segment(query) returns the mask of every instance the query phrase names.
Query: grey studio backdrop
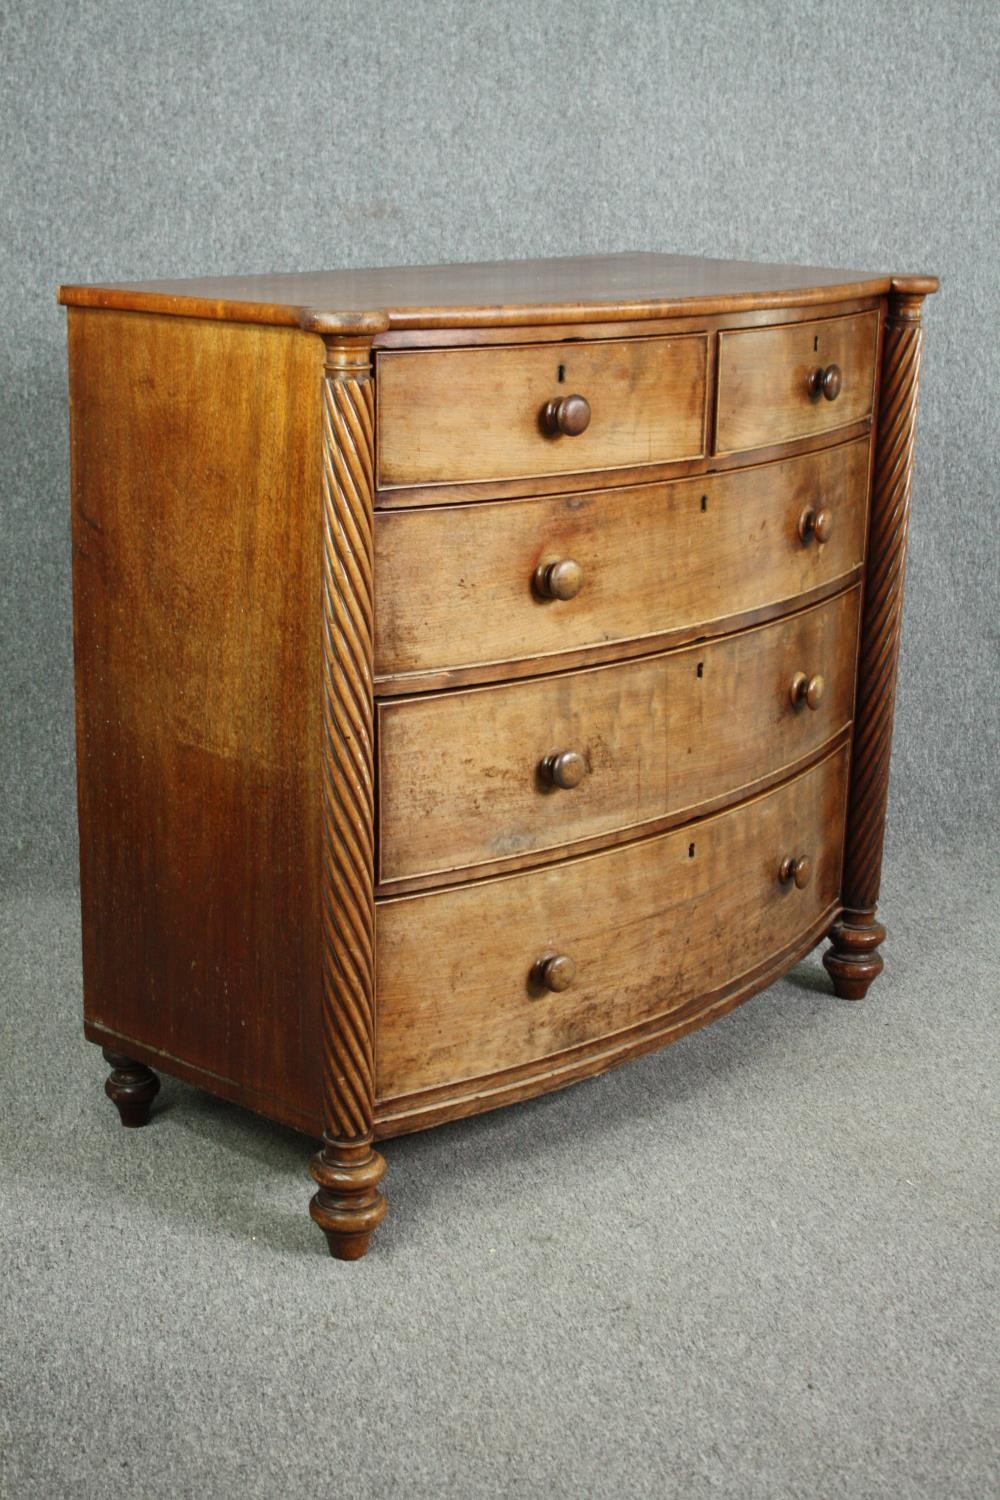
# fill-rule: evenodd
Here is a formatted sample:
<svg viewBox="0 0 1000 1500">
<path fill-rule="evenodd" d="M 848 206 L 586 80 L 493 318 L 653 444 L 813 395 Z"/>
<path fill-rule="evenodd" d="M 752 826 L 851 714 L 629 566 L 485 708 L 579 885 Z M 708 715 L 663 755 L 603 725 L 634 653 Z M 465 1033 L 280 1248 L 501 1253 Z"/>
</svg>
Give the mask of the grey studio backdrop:
<svg viewBox="0 0 1000 1500">
<path fill-rule="evenodd" d="M 979 1500 L 1000 1490 L 996 1429 L 996 1082 L 997 404 L 998 25 L 995 0 L 772 0 L 768 3 L 255 0 L 0 0 L 0 280 L 0 558 L 0 877 L 0 1263 L 0 1496 L 261 1497 L 649 1497 L 656 1500 Z M 638 248 L 940 275 L 943 289 L 929 304 L 886 877 L 887 970 L 864 1007 L 833 1002 L 816 954 L 759 1000 L 665 1052 L 550 1098 L 388 1144 L 390 1215 L 357 1268 L 329 1263 L 306 1212 L 308 1142 L 167 1077 L 149 1129 L 121 1132 L 102 1093 L 103 1064 L 82 1037 L 74 800 L 64 317 L 53 300 L 57 282 L 599 252 Z"/>
<path fill-rule="evenodd" d="M 53 300 L 59 282 L 647 249 L 940 275 L 943 291 L 927 305 L 926 355 L 893 776 L 891 840 L 958 844 L 990 814 L 997 722 L 997 222 L 997 23 L 994 3 L 627 3 L 331 3 L 14 3 L 4 0 L 0 48 L 11 87 L 3 112 L 3 234 L 2 527 L 4 796 L 0 800 L 2 878 L 67 888 L 77 880 L 74 805 L 64 317 Z"/>
</svg>

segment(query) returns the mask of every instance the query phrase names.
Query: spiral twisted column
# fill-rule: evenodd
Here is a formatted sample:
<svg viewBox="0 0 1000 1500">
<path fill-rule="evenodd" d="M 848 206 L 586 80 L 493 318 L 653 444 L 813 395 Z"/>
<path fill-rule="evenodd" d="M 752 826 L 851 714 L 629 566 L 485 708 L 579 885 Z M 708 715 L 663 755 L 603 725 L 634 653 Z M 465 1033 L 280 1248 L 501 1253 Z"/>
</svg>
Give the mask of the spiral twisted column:
<svg viewBox="0 0 1000 1500">
<path fill-rule="evenodd" d="M 884 966 L 878 950 L 886 932 L 875 916 L 880 884 L 901 624 L 922 340 L 921 311 L 925 293 L 936 285 L 922 278 L 919 290 L 897 290 L 890 295 L 885 328 L 860 646 L 851 775 L 847 817 L 843 885 L 844 910 L 831 933 L 832 946 L 823 957 L 838 997 L 861 1000 Z"/>
<path fill-rule="evenodd" d="M 373 592 L 374 400 L 370 337 L 354 336 L 328 341 L 323 393 L 323 662 L 322 1045 L 324 1132 L 322 1148 L 310 1166 L 318 1188 L 309 1210 L 326 1235 L 331 1254 L 340 1259 L 358 1259 L 366 1252 L 371 1232 L 385 1215 L 387 1204 L 379 1189 L 386 1163 L 373 1148 L 375 966 L 373 700 L 374 597 Z"/>
</svg>

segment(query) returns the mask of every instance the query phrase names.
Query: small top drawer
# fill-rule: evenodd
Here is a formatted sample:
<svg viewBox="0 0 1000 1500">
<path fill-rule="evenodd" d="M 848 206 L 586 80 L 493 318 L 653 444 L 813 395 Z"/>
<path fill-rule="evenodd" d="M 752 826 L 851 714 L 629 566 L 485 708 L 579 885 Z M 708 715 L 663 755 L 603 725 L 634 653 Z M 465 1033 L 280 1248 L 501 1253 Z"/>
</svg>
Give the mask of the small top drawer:
<svg viewBox="0 0 1000 1500">
<path fill-rule="evenodd" d="M 703 455 L 708 335 L 549 344 L 543 346 L 382 352 L 377 355 L 377 466 L 379 487 L 501 480 L 673 462 Z"/>
<path fill-rule="evenodd" d="M 865 418 L 872 409 L 879 314 L 872 312 L 775 327 L 724 331 L 719 334 L 718 389 L 715 452 L 728 453 L 764 447 L 822 434 Z"/>
</svg>

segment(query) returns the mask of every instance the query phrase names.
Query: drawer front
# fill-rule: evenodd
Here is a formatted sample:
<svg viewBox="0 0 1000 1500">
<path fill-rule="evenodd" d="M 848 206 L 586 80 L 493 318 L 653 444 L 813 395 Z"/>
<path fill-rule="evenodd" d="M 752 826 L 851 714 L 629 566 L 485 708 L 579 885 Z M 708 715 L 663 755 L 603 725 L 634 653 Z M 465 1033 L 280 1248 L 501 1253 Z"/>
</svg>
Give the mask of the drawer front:
<svg viewBox="0 0 1000 1500">
<path fill-rule="evenodd" d="M 730 453 L 778 444 L 831 431 L 868 416 L 872 409 L 879 314 L 870 313 L 767 328 L 725 331 L 719 334 L 718 391 L 715 452 Z"/>
<path fill-rule="evenodd" d="M 383 882 L 473 866 L 572 844 L 692 811 L 791 768 L 846 727 L 852 717 L 860 590 L 855 588 L 819 606 L 732 637 L 630 662 L 466 691 L 384 702 L 379 707 L 380 877 Z"/>
<path fill-rule="evenodd" d="M 508 479 L 669 462 L 700 456 L 704 451 L 708 335 L 522 347 L 379 353 L 377 357 L 377 460 L 379 487 Z M 560 431 L 579 425 L 586 408 L 564 404 L 570 396 L 585 398 L 590 418 L 582 432 Z M 563 401 L 563 408 L 551 411 L 550 404 Z"/>
<path fill-rule="evenodd" d="M 379 902 L 377 926 L 378 998 L 377 1091 L 382 1101 L 541 1060 L 694 1003 L 749 973 L 806 933 L 838 897 L 847 767 L 846 747 L 799 777 L 739 807 L 676 831 L 556 865 L 455 889 Z M 556 993 L 539 983 L 540 964 L 553 955 L 567 956 L 576 970 L 568 987 Z M 787 860 L 803 860 L 804 887 L 780 877 Z M 554 983 L 569 978 L 567 965 L 547 970 Z"/>
<path fill-rule="evenodd" d="M 863 562 L 869 449 L 868 438 L 794 459 L 668 484 L 560 497 L 381 513 L 376 516 L 376 671 L 382 677 L 543 659 L 608 643 L 627 642 L 721 620 L 794 598 L 846 575 Z M 569 600 L 540 596 L 535 573 L 559 560 L 577 563 L 579 590 Z M 811 530 L 800 536 L 800 520 L 809 511 L 827 513 L 822 543 Z"/>
</svg>

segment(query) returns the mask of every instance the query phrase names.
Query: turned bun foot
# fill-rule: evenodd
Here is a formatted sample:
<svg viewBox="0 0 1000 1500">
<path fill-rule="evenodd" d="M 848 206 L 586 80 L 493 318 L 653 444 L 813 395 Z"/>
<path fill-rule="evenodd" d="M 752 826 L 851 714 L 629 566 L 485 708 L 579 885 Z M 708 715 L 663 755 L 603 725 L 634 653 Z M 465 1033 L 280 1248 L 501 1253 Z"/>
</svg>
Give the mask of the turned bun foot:
<svg viewBox="0 0 1000 1500">
<path fill-rule="evenodd" d="M 370 1138 L 359 1142 L 346 1142 L 324 1138 L 324 1147 L 312 1160 L 310 1171 L 319 1188 L 310 1203 L 311 1216 L 325 1234 L 330 1254 L 339 1260 L 358 1260 L 366 1254 L 371 1234 L 384 1217 L 388 1206 L 378 1187 L 386 1171 L 385 1161 L 379 1153 L 373 1150 Z"/>
<path fill-rule="evenodd" d="M 143 1063 L 104 1048 L 103 1056 L 113 1069 L 105 1084 L 105 1091 L 117 1108 L 122 1126 L 129 1128 L 140 1128 L 148 1123 L 151 1105 L 160 1088 L 160 1081 L 157 1075 Z"/>
<path fill-rule="evenodd" d="M 883 970 L 884 964 L 878 949 L 886 935 L 885 928 L 873 918 L 851 921 L 846 915 L 834 925 L 830 934 L 831 946 L 823 957 L 823 963 L 831 977 L 835 994 L 842 999 L 856 1001 L 864 999 L 871 984 Z"/>
</svg>

